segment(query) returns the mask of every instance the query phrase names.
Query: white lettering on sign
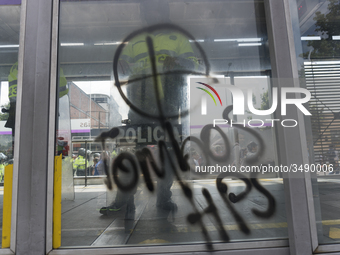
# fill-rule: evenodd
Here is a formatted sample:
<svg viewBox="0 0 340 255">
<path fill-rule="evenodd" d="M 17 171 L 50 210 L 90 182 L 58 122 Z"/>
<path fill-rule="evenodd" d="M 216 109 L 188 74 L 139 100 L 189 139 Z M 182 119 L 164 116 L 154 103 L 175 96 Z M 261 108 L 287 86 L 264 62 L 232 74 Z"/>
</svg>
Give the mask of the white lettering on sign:
<svg viewBox="0 0 340 255">
<path fill-rule="evenodd" d="M 151 144 L 152 140 L 152 128 L 151 127 L 147 127 L 148 138 L 148 142 L 150 142 Z"/>
<path fill-rule="evenodd" d="M 158 136 L 158 131 L 162 130 L 161 129 L 158 125 L 155 129 L 154 127 L 153 134 L 153 136 L 154 140 L 158 142 L 160 140 L 164 140 L 164 135 Z"/>
<path fill-rule="evenodd" d="M 125 139 L 127 143 L 156 143 L 160 140 L 170 141 L 167 133 L 165 134 L 163 129 L 159 126 L 145 126 L 143 127 L 130 127 L 125 130 L 126 129 L 120 128 L 119 129 L 119 134 L 117 137 L 117 139 L 121 140 Z M 178 127 L 174 126 L 173 129 L 175 137 L 178 142 L 180 142 L 180 133 Z"/>
<path fill-rule="evenodd" d="M 139 127 L 137 129 L 137 139 L 138 143 L 145 143 L 146 142 L 146 138 L 143 138 L 141 137 L 142 133 L 142 129 L 143 128 Z"/>
<path fill-rule="evenodd" d="M 135 129 L 133 128 L 128 128 L 126 131 L 126 132 L 125 136 L 128 143 L 133 143 L 135 141 L 136 133 Z"/>
<path fill-rule="evenodd" d="M 91 124 L 90 119 L 71 119 L 71 129 L 74 130 L 90 129 L 91 128 Z"/>
</svg>

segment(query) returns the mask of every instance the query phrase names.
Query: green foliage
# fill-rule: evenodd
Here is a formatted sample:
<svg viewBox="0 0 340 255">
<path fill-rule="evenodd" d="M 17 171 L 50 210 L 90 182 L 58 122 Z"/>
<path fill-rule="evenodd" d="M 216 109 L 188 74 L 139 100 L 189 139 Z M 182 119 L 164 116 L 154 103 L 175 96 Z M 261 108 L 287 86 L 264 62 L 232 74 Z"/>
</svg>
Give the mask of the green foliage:
<svg viewBox="0 0 340 255">
<path fill-rule="evenodd" d="M 252 96 L 252 100 L 254 106 L 256 103 L 256 97 L 253 93 Z"/>
<path fill-rule="evenodd" d="M 259 96 L 261 96 L 261 106 L 260 110 L 266 110 L 270 108 L 269 101 L 268 90 Z"/>
<path fill-rule="evenodd" d="M 330 11 L 326 14 L 323 14 L 319 11 L 315 13 L 315 17 L 312 19 L 316 21 L 315 23 L 316 27 L 315 31 L 322 35 L 321 40 L 308 41 L 307 45 L 313 47 L 313 50 L 311 54 L 314 58 L 332 58 L 340 56 L 340 41 L 332 40 L 332 36 L 336 35 L 340 35 L 340 0 L 329 0 L 328 10 Z M 304 57 L 308 59 L 309 52 L 304 53 Z"/>
</svg>

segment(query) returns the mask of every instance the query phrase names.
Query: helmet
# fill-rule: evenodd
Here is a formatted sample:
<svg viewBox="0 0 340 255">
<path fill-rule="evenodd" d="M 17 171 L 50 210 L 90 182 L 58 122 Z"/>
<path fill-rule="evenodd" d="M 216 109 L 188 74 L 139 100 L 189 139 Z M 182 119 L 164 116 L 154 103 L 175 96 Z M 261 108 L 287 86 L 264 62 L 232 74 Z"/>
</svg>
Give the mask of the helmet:
<svg viewBox="0 0 340 255">
<path fill-rule="evenodd" d="M 96 153 L 92 156 L 95 158 L 100 158 L 100 153 Z"/>
<path fill-rule="evenodd" d="M 83 156 L 85 156 L 86 152 L 87 151 L 83 148 L 80 148 L 78 151 L 78 155 Z"/>
<path fill-rule="evenodd" d="M 256 143 L 253 141 L 252 141 L 247 145 L 247 149 L 250 150 L 254 149 L 253 148 L 258 146 L 257 143 Z"/>
</svg>

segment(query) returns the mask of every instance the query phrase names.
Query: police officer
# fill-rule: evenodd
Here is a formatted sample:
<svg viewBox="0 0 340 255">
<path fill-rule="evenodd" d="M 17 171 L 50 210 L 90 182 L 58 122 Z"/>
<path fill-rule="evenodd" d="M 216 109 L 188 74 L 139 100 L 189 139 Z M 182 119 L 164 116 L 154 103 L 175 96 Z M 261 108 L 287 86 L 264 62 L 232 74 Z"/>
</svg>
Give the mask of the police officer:
<svg viewBox="0 0 340 255">
<path fill-rule="evenodd" d="M 98 171 L 100 157 L 100 153 L 95 153 L 93 156 L 93 164 L 92 168 L 91 175 L 99 175 L 99 169 Z"/>
<path fill-rule="evenodd" d="M 84 148 L 80 148 L 78 151 L 78 156 L 75 160 L 73 164 L 74 175 L 77 176 L 85 176 L 85 172 L 86 166 L 89 167 L 89 162 L 86 158 L 86 151 Z"/>
<path fill-rule="evenodd" d="M 4 180 L 4 170 L 5 166 L 4 159 L 1 159 L 0 162 L 0 182 L 3 182 Z"/>
<path fill-rule="evenodd" d="M 186 83 L 182 74 L 173 73 L 169 75 L 162 74 L 170 71 L 193 70 L 199 66 L 188 38 L 183 34 L 173 30 L 161 28 L 153 32 L 140 34 L 135 37 L 125 46 L 120 58 L 118 69 L 119 73 L 128 77 L 130 81 L 141 78 L 141 81 L 134 82 L 129 82 L 127 88 L 127 96 L 130 102 L 137 107 L 150 114 L 157 115 L 159 114 L 156 97 L 158 96 L 162 102 L 162 107 L 166 115 L 177 115 L 179 110 L 183 108 L 183 93 Z M 169 23 L 169 6 L 167 1 L 148 0 L 141 2 L 140 9 L 142 18 L 146 21 L 148 25 L 155 25 L 161 23 Z M 151 66 L 151 62 L 146 41 L 146 36 L 151 37 L 155 53 L 157 72 L 161 75 L 157 75 L 159 95 L 155 94 L 153 77 L 144 78 L 144 76 L 152 74 Z M 145 123 L 149 124 L 154 121 L 147 118 L 131 110 L 128 115 L 130 124 L 140 124 Z M 173 123 L 179 123 L 177 118 Z"/>
<path fill-rule="evenodd" d="M 146 33 L 140 34 L 131 39 L 122 51 L 118 65 L 118 73 L 122 76 L 128 77 L 127 92 L 127 98 L 132 104 L 143 111 L 153 115 L 159 116 L 161 111 L 158 107 L 157 98 L 161 101 L 162 112 L 172 124 L 179 124 L 179 112 L 183 112 L 184 105 L 183 98 L 185 98 L 186 82 L 180 71 L 194 70 L 199 65 L 187 37 L 178 31 L 160 28 L 152 33 Z M 140 6 L 141 18 L 146 21 L 147 25 L 156 25 L 162 23 L 169 23 L 169 6 L 167 1 L 150 0 L 146 0 L 141 2 Z M 157 208 L 174 211 L 178 208 L 171 198 L 172 194 L 170 190 L 173 182 L 173 173 L 169 161 L 165 165 L 166 177 L 157 181 Z M 129 209 L 134 209 L 133 198 L 135 190 L 125 193 L 118 190 L 115 201 L 108 207 L 101 208 L 100 213 L 105 214 L 119 210 L 126 203 Z M 150 119 L 145 116 L 130 110 L 128 114 L 128 123 L 132 125 L 155 124 L 161 125 L 157 120 Z M 158 91 L 157 95 L 155 91 L 153 77 L 144 77 L 152 74 L 152 69 L 149 51 L 146 40 L 147 36 L 151 38 L 155 54 L 155 60 L 157 71 Z M 148 145 L 148 143 L 135 145 L 137 150 Z M 176 115 L 178 117 L 169 117 Z"/>
<path fill-rule="evenodd" d="M 5 124 L 5 127 L 13 129 L 12 130 L 12 156 L 14 153 L 14 147 L 15 125 L 15 116 L 16 108 L 17 86 L 18 64 L 18 62 L 17 62 L 11 67 L 10 72 L 8 77 L 9 87 L 9 93 L 8 95 L 10 103 L 10 108 L 8 109 L 2 109 L 2 112 L 8 112 L 9 114 L 8 118 Z M 67 82 L 62 69 L 60 68 L 59 90 L 59 98 L 60 98 L 68 93 L 68 89 Z"/>
<path fill-rule="evenodd" d="M 13 129 L 12 130 L 12 135 L 14 138 L 15 130 L 15 112 L 16 108 L 17 86 L 18 64 L 18 62 L 17 62 L 10 68 L 10 73 L 8 77 L 9 87 L 9 92 L 8 96 L 10 101 L 9 116 L 7 121 L 5 125 L 5 127 Z M 68 89 L 67 82 L 62 69 L 60 68 L 59 90 L 59 98 L 60 98 L 68 93 Z"/>
</svg>

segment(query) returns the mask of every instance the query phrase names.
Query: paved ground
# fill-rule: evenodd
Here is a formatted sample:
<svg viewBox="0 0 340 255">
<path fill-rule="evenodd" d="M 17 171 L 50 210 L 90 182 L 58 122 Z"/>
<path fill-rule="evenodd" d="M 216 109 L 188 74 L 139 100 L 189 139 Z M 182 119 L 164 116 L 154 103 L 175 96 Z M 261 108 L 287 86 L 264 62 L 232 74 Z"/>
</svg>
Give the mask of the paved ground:
<svg viewBox="0 0 340 255">
<path fill-rule="evenodd" d="M 80 186 L 75 186 L 75 199 L 71 201 L 63 200 L 62 205 L 62 247 L 79 246 L 94 246 L 99 247 L 121 245 L 168 243 L 198 243 L 205 242 L 201 227 L 198 223 L 193 225 L 188 222 L 187 216 L 195 210 L 183 193 L 178 183 L 174 183 L 172 188 L 173 199 L 178 205 L 178 212 L 174 214 L 156 208 L 156 196 L 145 189 L 145 185 L 139 185 L 135 198 L 136 209 L 134 214 L 126 214 L 125 208 L 111 216 L 104 216 L 99 213 L 100 208 L 110 202 L 115 195 L 115 191 L 108 193 L 104 185 Z M 229 236 L 231 242 L 253 240 L 284 239 L 288 237 L 283 190 L 283 184 L 281 179 L 262 179 L 261 184 L 274 196 L 276 203 L 276 212 L 272 217 L 264 219 L 255 216 L 251 209 L 266 210 L 268 203 L 267 198 L 253 188 L 247 197 L 232 205 L 238 214 L 242 216 L 250 230 L 248 235 L 241 232 L 230 209 L 226 206 L 216 188 L 214 179 L 192 181 L 191 185 L 194 195 L 195 206 L 201 213 L 208 205 L 202 193 L 203 186 L 209 191 L 216 206 L 224 228 Z M 319 233 L 319 239 L 321 243 L 329 243 L 340 242 L 340 180 L 329 178 L 319 179 L 314 197 L 316 202 L 316 210 Z M 205 214 L 202 219 L 209 235 L 212 240 L 217 242 L 222 239 L 219 233 L 220 225 L 216 221 L 212 214 Z M 245 189 L 243 182 L 236 180 L 227 180 L 229 191 L 238 194 Z M 3 187 L 0 187 L 0 208 L 2 212 Z M 2 213 L 0 217 L 2 227 Z"/>
<path fill-rule="evenodd" d="M 99 214 L 98 209 L 106 205 L 106 198 L 107 194 L 104 186 L 76 187 L 76 201 L 64 201 L 62 209 L 62 246 L 99 246 L 148 243 L 192 243 L 205 241 L 200 224 L 190 224 L 187 220 L 187 216 L 195 210 L 184 195 L 179 185 L 175 183 L 172 188 L 174 202 L 179 206 L 176 215 L 156 208 L 156 196 L 148 191 L 141 184 L 135 196 L 136 211 L 134 215 L 126 215 L 125 208 L 111 216 L 103 216 Z M 262 180 L 263 184 L 276 199 L 276 212 L 271 218 L 263 220 L 252 213 L 253 208 L 263 211 L 267 208 L 267 200 L 264 195 L 253 189 L 244 200 L 240 201 L 233 205 L 238 214 L 243 217 L 251 231 L 248 235 L 241 232 L 230 210 L 225 204 L 216 189 L 215 179 L 206 180 L 194 181 L 191 186 L 194 193 L 194 200 L 197 208 L 201 213 L 208 205 L 202 193 L 202 187 L 206 188 L 210 193 L 216 206 L 224 228 L 232 241 L 274 239 L 282 239 L 287 237 L 287 225 L 285 221 L 285 213 L 282 180 Z M 220 226 L 211 214 L 207 214 L 202 218 L 211 240 L 217 241 L 222 240 L 218 231 Z M 242 181 L 228 180 L 229 190 L 238 194 L 245 188 Z M 114 193 L 109 195 L 114 198 Z"/>
</svg>

